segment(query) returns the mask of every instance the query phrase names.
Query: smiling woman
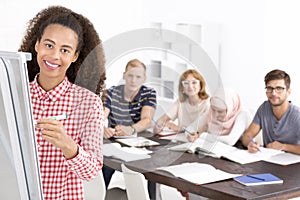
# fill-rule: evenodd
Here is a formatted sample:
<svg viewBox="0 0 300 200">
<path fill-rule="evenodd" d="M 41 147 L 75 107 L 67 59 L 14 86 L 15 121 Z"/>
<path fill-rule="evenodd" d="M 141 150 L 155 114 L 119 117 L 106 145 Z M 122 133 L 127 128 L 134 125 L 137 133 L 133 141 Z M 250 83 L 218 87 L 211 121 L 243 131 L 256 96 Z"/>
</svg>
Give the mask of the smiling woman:
<svg viewBox="0 0 300 200">
<path fill-rule="evenodd" d="M 47 91 L 51 90 L 62 82 L 65 76 L 67 70 L 72 62 L 75 62 L 78 57 L 78 51 L 76 51 L 78 37 L 76 33 L 71 29 L 61 25 L 54 24 L 48 26 L 44 31 L 42 38 L 36 42 L 35 49 L 37 53 L 38 51 L 37 58 L 38 64 L 40 68 L 39 83 L 44 90 Z"/>
<path fill-rule="evenodd" d="M 101 98 L 93 92 L 101 93 L 105 79 L 104 56 L 100 39 L 91 22 L 83 16 L 63 7 L 55 6 L 43 10 L 30 21 L 27 32 L 19 50 L 32 53 L 32 61 L 28 63 L 28 73 L 30 81 L 30 91 L 34 118 L 37 122 L 35 129 L 44 197 L 46 199 L 84 199 L 83 188 L 83 180 L 90 180 L 98 174 L 103 164 L 103 156 L 101 150 L 103 134 L 104 114 Z M 67 114 L 67 119 L 55 120 L 50 116 L 58 116 L 62 114 Z M 89 86 L 87 89 L 80 86 Z M 73 84 L 76 82 L 81 85 Z"/>
<path fill-rule="evenodd" d="M 40 42 L 46 28 L 50 25 L 59 25 L 70 28 L 76 35 L 71 35 L 76 37 L 76 49 L 74 49 L 77 54 L 79 52 L 76 62 L 71 62 L 66 74 L 70 82 L 75 83 L 99 94 L 103 91 L 104 86 L 104 82 L 106 78 L 104 65 L 105 61 L 102 43 L 92 23 L 87 18 L 64 7 L 56 6 L 52 6 L 38 13 L 34 18 L 30 20 L 27 31 L 20 46 L 19 51 L 28 52 L 32 53 L 32 60 L 28 62 L 28 70 L 29 80 L 33 81 L 36 75 L 40 70 L 37 59 L 37 53 L 35 49 L 36 42 Z M 66 35 L 60 35 L 66 38 Z"/>
<path fill-rule="evenodd" d="M 179 83 L 178 90 L 179 98 L 166 113 L 161 116 L 157 121 L 156 125 L 153 130 L 156 134 L 163 130 L 163 125 L 174 131 L 179 132 L 186 130 L 185 128 L 187 127 L 196 120 L 203 115 L 206 115 L 209 109 L 209 96 L 206 90 L 207 90 L 206 86 L 206 82 L 204 78 L 198 71 L 193 69 L 189 69 L 182 73 L 179 79 Z M 178 124 L 173 123 L 173 121 L 178 120 Z"/>
</svg>

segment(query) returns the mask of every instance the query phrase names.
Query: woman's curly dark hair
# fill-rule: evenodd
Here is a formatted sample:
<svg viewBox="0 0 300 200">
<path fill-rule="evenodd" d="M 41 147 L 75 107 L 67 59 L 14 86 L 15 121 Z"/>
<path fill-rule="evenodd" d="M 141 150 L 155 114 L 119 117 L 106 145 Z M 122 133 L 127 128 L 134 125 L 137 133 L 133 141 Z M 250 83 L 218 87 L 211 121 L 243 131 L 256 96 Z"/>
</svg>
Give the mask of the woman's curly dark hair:
<svg viewBox="0 0 300 200">
<path fill-rule="evenodd" d="M 60 24 L 73 30 L 78 36 L 78 43 L 76 52 L 80 52 L 77 61 L 71 64 L 66 73 L 69 81 L 78 85 L 84 87 L 97 94 L 103 94 L 104 90 L 106 77 L 105 68 L 105 58 L 101 40 L 92 23 L 87 18 L 80 14 L 76 13 L 69 9 L 61 6 L 51 6 L 41 11 L 32 19 L 29 22 L 26 33 L 22 41 L 19 51 L 26 52 L 30 52 L 32 55 L 32 60 L 27 62 L 29 81 L 33 81 L 35 77 L 39 72 L 39 67 L 37 61 L 37 54 L 35 50 L 35 43 L 41 39 L 45 29 L 52 24 Z"/>
</svg>

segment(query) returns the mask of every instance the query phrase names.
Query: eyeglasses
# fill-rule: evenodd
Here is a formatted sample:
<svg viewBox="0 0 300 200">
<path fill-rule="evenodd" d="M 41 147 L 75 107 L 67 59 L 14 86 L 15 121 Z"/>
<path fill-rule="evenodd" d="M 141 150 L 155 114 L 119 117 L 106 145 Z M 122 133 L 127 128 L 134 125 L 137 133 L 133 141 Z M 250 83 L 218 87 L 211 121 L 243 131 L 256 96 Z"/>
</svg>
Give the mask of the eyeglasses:
<svg viewBox="0 0 300 200">
<path fill-rule="evenodd" d="M 200 81 L 198 80 L 193 80 L 189 81 L 185 80 L 181 82 L 183 87 L 188 87 L 191 83 L 192 86 L 199 85 Z"/>
<path fill-rule="evenodd" d="M 265 88 L 267 93 L 273 93 L 273 91 L 274 89 L 277 94 L 278 92 L 278 94 L 283 92 L 285 90 L 283 89 L 287 89 L 283 87 L 274 87 L 276 88 L 270 87 L 269 86 Z"/>
</svg>

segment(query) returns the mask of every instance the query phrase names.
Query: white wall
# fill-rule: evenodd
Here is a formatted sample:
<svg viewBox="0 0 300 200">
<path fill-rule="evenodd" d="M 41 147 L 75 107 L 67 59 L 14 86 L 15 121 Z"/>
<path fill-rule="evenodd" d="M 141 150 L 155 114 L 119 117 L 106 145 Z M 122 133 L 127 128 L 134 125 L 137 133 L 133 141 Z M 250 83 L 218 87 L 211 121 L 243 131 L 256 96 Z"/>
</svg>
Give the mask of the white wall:
<svg viewBox="0 0 300 200">
<path fill-rule="evenodd" d="M 266 9 L 265 14 L 265 20 L 264 55 L 264 65 L 267 70 L 274 68 L 281 68 L 289 74 L 291 78 L 291 85 L 292 93 L 290 99 L 293 103 L 299 106 L 300 104 L 300 55 L 299 57 L 300 49 L 300 2 L 296 0 L 268 0 Z"/>
<path fill-rule="evenodd" d="M 133 28 L 140 24 L 141 8 L 142 1 L 138 0 L 130 0 L 130 2 L 125 1 L 113 0 L 106 1 L 106 0 L 53 0 L 26 0 L 22 1 L 16 0 L 1 0 L 0 5 L 0 19 L 1 29 L 0 34 L 1 38 L 0 43 L 0 50 L 5 50 L 16 51 L 18 48 L 26 28 L 27 22 L 32 18 L 42 9 L 52 5 L 63 5 L 87 17 L 93 23 L 99 34 L 101 39 L 104 41 L 115 35 Z"/>
<path fill-rule="evenodd" d="M 221 24 L 220 41 L 220 75 L 225 86 L 236 88 L 241 94 L 245 106 L 255 110 L 265 98 L 263 78 L 266 73 L 272 69 L 279 68 L 287 71 L 292 79 L 292 94 L 290 98 L 294 103 L 300 105 L 300 96 L 298 75 L 300 75 L 299 64 L 300 28 L 300 6 L 297 0 L 171 0 L 136 0 L 124 1 L 112 0 L 108 1 L 78 0 L 69 1 L 65 0 L 44 0 L 40 1 L 32 0 L 23 1 L 13 0 L 2 0 L 0 8 L 0 22 L 2 26 L 0 34 L 0 50 L 17 51 L 25 29 L 26 22 L 30 19 L 40 10 L 46 6 L 60 4 L 68 7 L 87 16 L 94 24 L 104 42 L 114 36 L 138 27 L 148 27 L 150 22 L 162 22 L 167 24 L 186 23 L 212 22 Z M 109 74 L 107 78 L 111 81 L 113 75 Z"/>
<path fill-rule="evenodd" d="M 240 92 L 245 106 L 256 108 L 264 98 L 263 76 L 265 72 L 262 70 L 263 66 L 263 56 L 264 18 L 265 10 L 263 1 L 259 0 L 196 0 L 183 1 L 179 0 L 165 1 L 153 0 L 147 2 L 143 9 L 144 18 L 149 21 L 154 20 L 166 23 L 197 23 L 208 22 L 220 24 L 221 28 L 220 37 L 220 75 L 224 86 L 235 88 Z M 154 10 L 159 14 L 154 14 Z"/>
</svg>

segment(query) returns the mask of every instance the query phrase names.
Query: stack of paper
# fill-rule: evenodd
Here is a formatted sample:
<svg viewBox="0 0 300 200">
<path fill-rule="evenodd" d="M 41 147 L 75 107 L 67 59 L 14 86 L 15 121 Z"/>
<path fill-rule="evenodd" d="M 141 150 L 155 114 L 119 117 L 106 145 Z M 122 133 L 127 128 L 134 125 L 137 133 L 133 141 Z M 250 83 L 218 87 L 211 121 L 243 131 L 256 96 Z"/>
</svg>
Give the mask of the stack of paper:
<svg viewBox="0 0 300 200">
<path fill-rule="evenodd" d="M 118 143 L 109 143 L 103 145 L 103 155 L 107 157 L 111 157 L 123 160 L 127 162 L 138 160 L 151 158 L 151 156 L 149 154 L 153 152 L 145 149 L 144 149 L 132 147 L 120 147 L 122 146 Z"/>
<path fill-rule="evenodd" d="M 179 133 L 175 131 L 166 127 L 164 127 L 162 131 L 157 134 L 162 137 L 174 135 L 178 134 Z"/>
<path fill-rule="evenodd" d="M 137 136 L 133 135 L 126 135 L 122 136 L 112 136 L 112 139 L 117 139 L 130 138 L 134 138 Z"/>
<path fill-rule="evenodd" d="M 120 139 L 116 139 L 116 141 L 126 145 L 128 146 L 135 147 L 144 147 L 158 145 L 160 144 L 157 142 L 144 137 L 135 137 L 133 138 L 128 138 Z"/>
<path fill-rule="evenodd" d="M 179 165 L 175 165 L 166 167 L 161 167 L 157 169 L 160 170 L 164 170 L 169 172 L 175 176 L 186 180 L 196 184 L 204 184 L 229 179 L 235 177 L 240 176 L 240 174 L 233 174 L 217 169 L 211 165 L 207 164 L 199 163 L 193 162 L 195 163 L 184 163 Z"/>
</svg>

